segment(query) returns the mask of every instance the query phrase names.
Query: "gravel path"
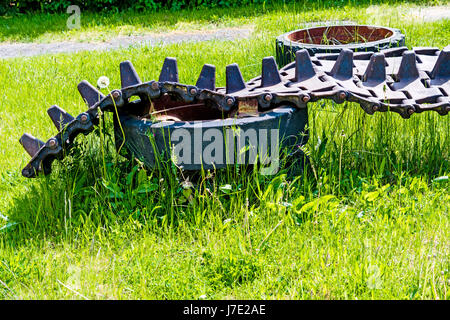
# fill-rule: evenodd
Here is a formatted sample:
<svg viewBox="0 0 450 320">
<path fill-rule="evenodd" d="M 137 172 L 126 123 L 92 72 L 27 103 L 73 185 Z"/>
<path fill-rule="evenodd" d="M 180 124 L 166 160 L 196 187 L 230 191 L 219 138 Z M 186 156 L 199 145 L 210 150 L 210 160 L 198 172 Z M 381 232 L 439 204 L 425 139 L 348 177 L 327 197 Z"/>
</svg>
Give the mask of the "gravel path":
<svg viewBox="0 0 450 320">
<path fill-rule="evenodd" d="M 70 41 L 50 43 L 12 43 L 0 44 L 0 58 L 8 58 L 26 56 L 33 56 L 45 54 L 52 54 L 66 52 L 71 52 L 99 50 L 110 50 L 148 45 L 153 46 L 157 45 L 187 42 L 194 42 L 216 40 L 228 41 L 250 37 L 253 30 L 249 28 L 225 28 L 212 31 L 184 32 L 161 35 L 125 36 L 120 36 L 105 42 L 80 42 Z"/>
<path fill-rule="evenodd" d="M 0 43 L 0 58 L 9 58 L 25 56 L 33 56 L 45 54 L 51 54 L 67 52 L 89 51 L 98 50 L 111 50 L 123 48 L 143 46 L 146 45 L 150 46 L 186 42 L 192 42 L 216 40 L 228 41 L 250 37 L 253 30 L 250 28 L 224 28 L 211 31 L 183 32 L 173 32 L 166 34 L 157 34 L 138 36 L 120 36 L 105 42 L 89 42 L 69 41 L 49 43 Z M 428 7 L 411 9 L 407 15 L 410 19 L 426 21 L 433 21 L 450 18 L 450 6 L 440 6 L 438 7 Z M 369 6 L 368 13 L 375 9 Z M 312 26 L 318 23 L 311 23 Z M 354 24 L 349 21 L 347 23 Z"/>
</svg>

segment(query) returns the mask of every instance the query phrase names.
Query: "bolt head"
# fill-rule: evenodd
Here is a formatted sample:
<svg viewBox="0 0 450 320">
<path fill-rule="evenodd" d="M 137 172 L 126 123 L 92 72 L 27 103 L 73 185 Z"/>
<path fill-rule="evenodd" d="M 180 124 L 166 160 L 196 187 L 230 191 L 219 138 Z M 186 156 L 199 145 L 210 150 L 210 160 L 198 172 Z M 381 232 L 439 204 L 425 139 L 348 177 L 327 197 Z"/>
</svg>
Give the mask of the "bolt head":
<svg viewBox="0 0 450 320">
<path fill-rule="evenodd" d="M 264 96 L 264 100 L 269 101 L 272 99 L 272 95 L 271 94 L 267 94 Z"/>
<path fill-rule="evenodd" d="M 154 90 L 158 90 L 159 88 L 159 86 L 157 82 L 153 82 L 151 85 L 151 88 Z"/>
<path fill-rule="evenodd" d="M 304 103 L 308 103 L 306 102 L 310 101 L 310 97 L 308 95 L 304 95 L 306 96 L 303 96 L 302 100 Z"/>
<path fill-rule="evenodd" d="M 340 92 L 339 97 L 341 99 L 345 99 L 347 96 L 348 95 L 344 92 Z"/>
<path fill-rule="evenodd" d="M 409 115 L 411 115 L 416 111 L 412 108 L 409 108 L 407 112 L 408 112 Z"/>
<path fill-rule="evenodd" d="M 88 115 L 86 114 L 82 114 L 80 118 L 80 119 L 82 123 L 86 123 L 88 120 Z"/>
<path fill-rule="evenodd" d="M 197 93 L 197 89 L 193 88 L 190 89 L 190 94 L 193 95 L 195 95 Z"/>
<path fill-rule="evenodd" d="M 117 90 L 116 90 L 112 92 L 112 95 L 114 99 L 116 99 L 120 97 L 121 93 Z"/>
<path fill-rule="evenodd" d="M 232 98 L 228 98 L 226 101 L 227 105 L 232 105 L 234 103 L 234 99 Z"/>
<path fill-rule="evenodd" d="M 53 138 L 54 139 L 49 140 L 48 144 L 51 149 L 55 149 L 56 148 L 58 144 L 57 140 Z"/>
<path fill-rule="evenodd" d="M 379 107 L 377 105 L 373 105 L 372 108 L 373 111 L 378 111 Z"/>
</svg>

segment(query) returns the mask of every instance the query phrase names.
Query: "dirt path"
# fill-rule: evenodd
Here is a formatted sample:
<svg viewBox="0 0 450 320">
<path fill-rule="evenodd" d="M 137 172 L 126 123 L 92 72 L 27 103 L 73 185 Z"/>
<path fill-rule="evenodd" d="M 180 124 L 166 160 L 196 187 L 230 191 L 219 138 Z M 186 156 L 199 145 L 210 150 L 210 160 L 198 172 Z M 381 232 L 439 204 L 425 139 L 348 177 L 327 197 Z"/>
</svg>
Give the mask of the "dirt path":
<svg viewBox="0 0 450 320">
<path fill-rule="evenodd" d="M 52 54 L 66 52 L 91 51 L 96 50 L 110 50 L 148 45 L 151 46 L 185 42 L 192 42 L 216 40 L 228 41 L 233 40 L 247 38 L 251 35 L 253 29 L 247 28 L 226 28 L 210 31 L 185 32 L 164 34 L 157 34 L 138 36 L 120 36 L 105 42 L 86 42 L 70 41 L 50 43 L 6 43 L 0 44 L 0 58 L 9 58 L 25 56 L 33 56 L 45 54 Z"/>
</svg>

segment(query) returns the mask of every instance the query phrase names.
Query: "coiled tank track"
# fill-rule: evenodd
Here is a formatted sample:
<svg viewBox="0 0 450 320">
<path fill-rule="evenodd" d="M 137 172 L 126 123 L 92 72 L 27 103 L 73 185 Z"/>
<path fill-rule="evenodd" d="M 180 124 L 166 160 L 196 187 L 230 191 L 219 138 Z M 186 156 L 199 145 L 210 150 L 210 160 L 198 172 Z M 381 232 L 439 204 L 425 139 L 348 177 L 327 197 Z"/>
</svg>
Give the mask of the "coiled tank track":
<svg viewBox="0 0 450 320">
<path fill-rule="evenodd" d="M 346 49 L 338 53 L 309 55 L 307 50 L 296 51 L 295 61 L 278 70 L 274 57 L 267 57 L 262 60 L 262 70 L 261 75 L 245 83 L 237 63 L 226 66 L 226 87 L 215 88 L 215 66 L 205 64 L 195 85 L 188 85 L 179 83 L 176 58 L 166 58 L 157 81 L 142 82 L 130 61 L 120 63 L 121 89 L 114 90 L 106 97 L 85 80 L 78 84 L 78 90 L 88 107 L 86 111 L 74 117 L 56 105 L 48 108 L 48 114 L 58 130 L 57 134 L 44 142 L 26 133 L 20 138 L 20 142 L 32 158 L 22 171 L 23 176 L 30 178 L 41 174 L 50 174 L 53 160 L 63 158 L 69 151 L 77 134 L 89 134 L 99 122 L 99 112 L 113 112 L 116 107 L 122 112 L 141 117 L 148 115 L 150 106 L 157 110 L 198 105 L 205 109 L 220 113 L 225 117 L 233 117 L 243 104 L 257 106 L 258 112 L 269 111 L 283 104 L 300 108 L 307 108 L 307 103 L 329 98 L 338 103 L 348 101 L 358 103 L 367 114 L 378 112 L 396 112 L 406 119 L 415 113 L 434 111 L 444 116 L 450 111 L 450 46 L 440 50 L 436 48 L 412 48 L 401 47 L 384 50 L 380 52 L 356 52 Z M 177 102 L 168 103 L 168 97 Z M 139 99 L 130 101 L 136 95 Z"/>
</svg>

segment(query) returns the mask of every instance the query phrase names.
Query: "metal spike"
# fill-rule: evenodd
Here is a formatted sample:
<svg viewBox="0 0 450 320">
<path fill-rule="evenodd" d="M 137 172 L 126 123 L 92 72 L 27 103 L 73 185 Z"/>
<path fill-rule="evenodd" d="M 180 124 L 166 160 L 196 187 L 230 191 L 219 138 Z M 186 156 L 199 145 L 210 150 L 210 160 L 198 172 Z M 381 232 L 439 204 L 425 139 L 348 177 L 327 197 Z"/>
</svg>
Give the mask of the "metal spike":
<svg viewBox="0 0 450 320">
<path fill-rule="evenodd" d="M 85 80 L 84 80 L 78 84 L 78 89 L 80 93 L 83 98 L 87 103 L 89 107 L 91 107 L 97 103 L 99 101 L 104 98 L 104 95 L 100 92 L 87 81 Z"/>
<path fill-rule="evenodd" d="M 403 81 L 411 79 L 415 79 L 419 78 L 419 73 L 416 62 L 416 56 L 414 52 L 415 51 L 408 50 L 403 53 L 401 62 L 397 76 L 397 77 L 399 81 Z"/>
<path fill-rule="evenodd" d="M 47 112 L 52 121 L 58 130 L 61 131 L 65 125 L 69 123 L 74 120 L 74 117 L 72 116 L 64 110 L 55 105 L 54 105 L 48 109 Z"/>
<path fill-rule="evenodd" d="M 363 76 L 363 82 L 371 82 L 369 81 L 384 82 L 386 79 L 386 65 L 385 58 L 384 54 L 380 53 L 374 53 L 371 57 L 369 63 Z"/>
<path fill-rule="evenodd" d="M 448 46 L 441 51 L 434 67 L 431 73 L 431 77 L 432 79 L 439 78 L 450 78 L 450 46 Z"/>
<path fill-rule="evenodd" d="M 227 66 L 226 67 L 226 93 L 228 94 L 236 92 L 242 90 L 246 88 L 246 85 L 241 73 L 240 69 L 236 63 L 234 63 Z"/>
<path fill-rule="evenodd" d="M 124 88 L 142 83 L 136 71 L 131 62 L 127 60 L 128 61 L 121 62 L 120 65 L 121 86 L 123 88 Z"/>
<path fill-rule="evenodd" d="M 29 134 L 26 133 L 22 135 L 22 136 L 19 140 L 19 141 L 29 155 L 32 157 L 38 152 L 45 143 Z"/>
<path fill-rule="evenodd" d="M 296 52 L 295 65 L 295 80 L 296 82 L 300 82 L 310 78 L 314 76 L 316 73 L 313 67 L 311 59 L 309 54 L 307 50 L 303 49 Z"/>
<path fill-rule="evenodd" d="M 352 77 L 353 75 L 353 51 L 350 51 L 352 50 L 344 48 L 340 53 L 330 73 L 334 78 L 339 79 L 348 79 Z"/>
<path fill-rule="evenodd" d="M 277 65 L 275 60 L 274 57 L 270 56 L 271 57 L 267 57 L 263 58 L 262 63 L 261 85 L 263 87 L 267 87 L 275 85 L 281 82 L 281 77 L 279 73 Z"/>
<path fill-rule="evenodd" d="M 216 69 L 214 65 L 206 64 L 203 67 L 199 77 L 196 83 L 197 87 L 202 89 L 215 90 L 215 75 Z"/>
<path fill-rule="evenodd" d="M 173 82 L 179 82 L 178 73 L 177 61 L 176 58 L 166 57 L 168 58 L 165 58 L 163 66 L 159 77 L 159 81 L 162 82 L 166 81 Z"/>
</svg>

